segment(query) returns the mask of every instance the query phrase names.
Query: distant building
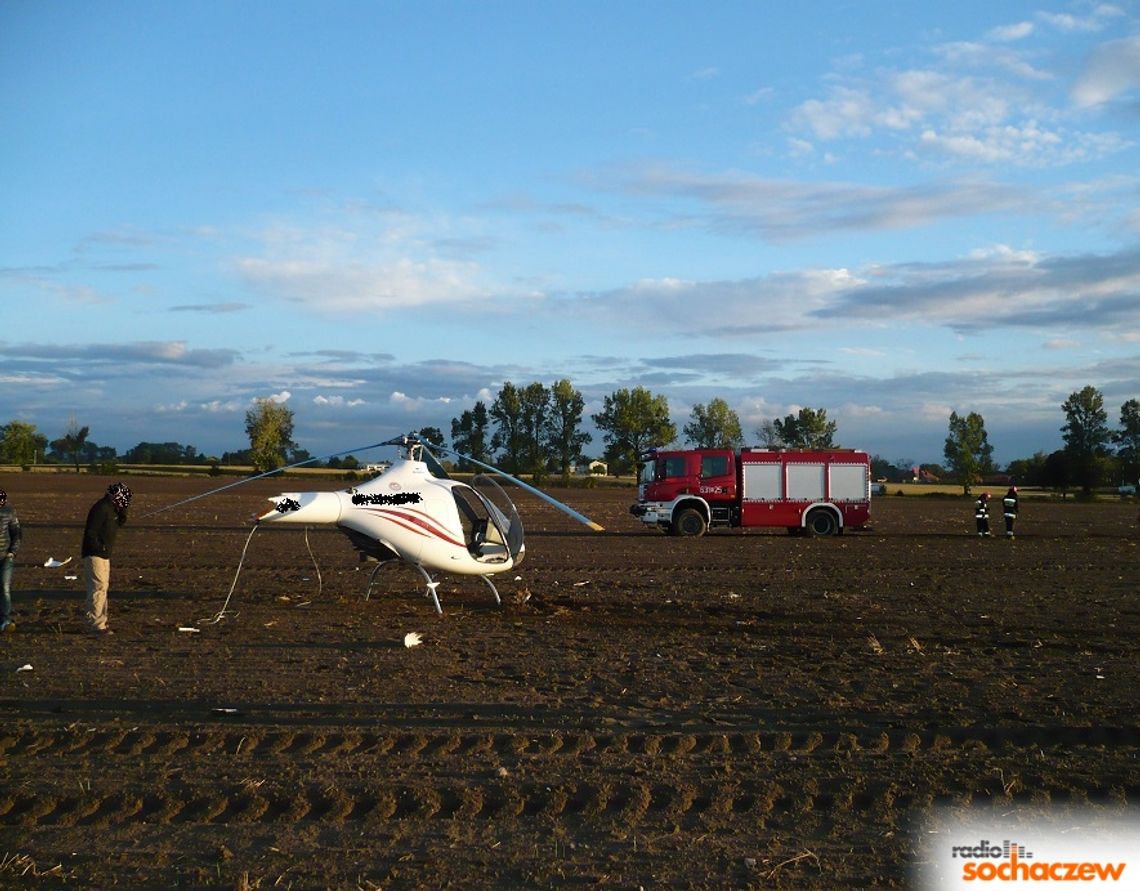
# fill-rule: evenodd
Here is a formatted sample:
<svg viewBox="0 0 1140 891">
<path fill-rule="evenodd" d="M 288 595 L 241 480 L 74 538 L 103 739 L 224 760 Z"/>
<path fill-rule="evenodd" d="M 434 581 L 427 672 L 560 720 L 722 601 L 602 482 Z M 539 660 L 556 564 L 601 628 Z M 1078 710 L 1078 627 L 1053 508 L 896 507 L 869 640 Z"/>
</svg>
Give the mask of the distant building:
<svg viewBox="0 0 1140 891">
<path fill-rule="evenodd" d="M 608 475 L 608 464 L 600 460 L 594 460 L 579 462 L 575 468 L 575 474 L 582 476 L 589 476 L 593 475 L 604 476 Z"/>
</svg>

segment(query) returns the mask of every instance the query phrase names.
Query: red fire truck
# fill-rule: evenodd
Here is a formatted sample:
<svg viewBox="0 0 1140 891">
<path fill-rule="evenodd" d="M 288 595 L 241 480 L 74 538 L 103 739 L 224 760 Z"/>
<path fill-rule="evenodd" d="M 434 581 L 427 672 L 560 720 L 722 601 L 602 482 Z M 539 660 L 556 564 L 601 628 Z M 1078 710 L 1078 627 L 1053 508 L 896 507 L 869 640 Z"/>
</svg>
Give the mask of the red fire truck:
<svg viewBox="0 0 1140 891">
<path fill-rule="evenodd" d="M 844 449 L 803 450 L 746 448 L 738 452 L 729 449 L 655 450 L 643 454 L 638 500 L 629 510 L 644 523 L 660 527 L 672 535 L 701 536 L 711 527 L 786 527 L 789 532 L 820 536 L 840 534 L 847 528 L 862 528 L 868 523 L 870 514 L 870 459 L 866 452 Z"/>
</svg>

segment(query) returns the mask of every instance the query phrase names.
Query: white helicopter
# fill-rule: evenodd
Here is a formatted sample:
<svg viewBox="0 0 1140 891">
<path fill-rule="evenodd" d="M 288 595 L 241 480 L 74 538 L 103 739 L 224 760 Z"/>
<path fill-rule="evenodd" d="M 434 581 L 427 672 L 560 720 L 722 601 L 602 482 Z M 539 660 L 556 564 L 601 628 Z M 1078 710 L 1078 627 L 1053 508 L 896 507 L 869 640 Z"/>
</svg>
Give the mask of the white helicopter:
<svg viewBox="0 0 1140 891">
<path fill-rule="evenodd" d="M 401 448 L 401 456 L 386 471 L 362 484 L 344 491 L 286 492 L 269 499 L 275 507 L 257 518 L 257 523 L 332 524 L 345 533 L 363 558 L 379 561 L 369 579 L 369 593 L 376 574 L 382 567 L 398 560 L 419 570 L 438 614 L 443 614 L 432 571 L 481 577 L 501 605 L 501 598 L 490 576 L 512 569 L 522 562 L 525 552 L 523 525 L 513 504 L 493 478 L 481 473 L 472 482 L 486 481 L 495 487 L 507 506 L 506 512 L 472 485 L 450 478 L 420 437 L 408 434 L 379 444 Z M 437 445 L 439 449 L 508 479 L 596 531 L 603 531 L 603 527 L 559 501 L 492 466 Z"/>
</svg>

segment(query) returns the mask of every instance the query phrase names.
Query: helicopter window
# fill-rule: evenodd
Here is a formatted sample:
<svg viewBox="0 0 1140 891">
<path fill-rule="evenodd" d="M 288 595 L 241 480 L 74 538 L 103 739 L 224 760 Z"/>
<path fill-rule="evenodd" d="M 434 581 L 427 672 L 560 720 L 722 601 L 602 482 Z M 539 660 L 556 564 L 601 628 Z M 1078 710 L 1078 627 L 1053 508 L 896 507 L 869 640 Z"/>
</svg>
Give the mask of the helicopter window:
<svg viewBox="0 0 1140 891">
<path fill-rule="evenodd" d="M 505 555 L 507 550 L 502 537 L 495 523 L 491 521 L 486 509 L 474 493 L 456 486 L 452 492 L 459 510 L 459 514 L 464 530 L 465 543 L 470 553 L 477 558 L 484 558 Z"/>
<path fill-rule="evenodd" d="M 470 497 L 461 488 L 453 488 L 452 492 L 458 508 L 465 535 L 465 539 L 469 547 L 475 542 L 476 532 L 481 526 L 485 530 L 486 521 L 480 517 L 475 505 L 471 502 Z"/>
</svg>

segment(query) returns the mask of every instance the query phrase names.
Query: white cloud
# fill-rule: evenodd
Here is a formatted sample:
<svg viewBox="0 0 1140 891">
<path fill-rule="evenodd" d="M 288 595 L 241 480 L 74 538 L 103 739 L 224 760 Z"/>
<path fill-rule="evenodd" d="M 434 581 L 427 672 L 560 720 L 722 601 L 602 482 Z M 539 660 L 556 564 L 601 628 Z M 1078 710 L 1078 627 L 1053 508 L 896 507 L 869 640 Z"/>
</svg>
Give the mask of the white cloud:
<svg viewBox="0 0 1140 891">
<path fill-rule="evenodd" d="M 440 254 L 436 246 L 464 240 L 447 219 L 434 220 L 413 218 L 407 215 L 368 213 L 354 208 L 339 211 L 327 224 L 304 227 L 280 224 L 264 229 L 258 237 L 262 244 L 260 255 L 239 257 L 232 263 L 236 273 L 253 288 L 285 300 L 298 303 L 316 311 L 339 313 L 382 313 L 399 308 L 470 301 L 487 293 L 480 281 L 481 268 L 474 260 L 449 258 Z"/>
<path fill-rule="evenodd" d="M 813 144 L 807 140 L 796 138 L 790 138 L 787 140 L 788 152 L 792 157 L 806 157 L 814 154 L 815 148 Z"/>
<path fill-rule="evenodd" d="M 992 163 L 1006 162 L 1026 167 L 1058 166 L 1099 159 L 1123 150 L 1129 144 L 1115 133 L 1100 134 L 1046 129 L 1035 121 L 1029 120 L 1021 126 L 1008 125 L 983 129 L 973 133 L 938 133 L 931 129 L 923 132 L 921 142 L 925 149 L 936 149 L 945 154 Z"/>
<path fill-rule="evenodd" d="M 996 244 L 973 249 L 967 253 L 968 259 L 976 261 L 992 261 L 1013 262 L 1025 264 L 1032 264 L 1043 258 L 1040 252 L 1023 249 L 1019 250 L 1003 244 Z"/>
<path fill-rule="evenodd" d="M 25 387 L 56 387 L 70 383 L 66 378 L 53 374 L 34 372 L 12 373 L 0 374 L 0 385 L 14 389 Z"/>
<path fill-rule="evenodd" d="M 830 140 L 845 136 L 865 137 L 871 135 L 878 111 L 876 104 L 866 92 L 852 87 L 840 86 L 833 89 L 830 96 L 824 100 L 810 99 L 800 104 L 792 113 L 792 126 L 806 126 L 820 140 Z"/>
<path fill-rule="evenodd" d="M 825 232 L 888 230 L 920 226 L 951 218 L 1014 210 L 1026 213 L 1036 202 L 1032 194 L 992 181 L 962 179 L 928 182 L 912 186 L 887 187 L 820 180 L 809 183 L 764 178 L 737 172 L 704 174 L 657 165 L 631 172 L 616 185 L 630 194 L 659 196 L 696 203 L 703 212 L 684 216 L 685 225 L 701 225 L 718 234 L 747 235 L 778 241 L 817 236 Z"/>
<path fill-rule="evenodd" d="M 953 409 L 950 405 L 940 402 L 922 402 L 918 407 L 918 412 L 921 417 L 926 420 L 935 420 L 935 421 L 947 419 Z"/>
<path fill-rule="evenodd" d="M 215 400 L 199 403 L 195 403 L 184 399 L 173 403 L 158 404 L 154 406 L 154 411 L 159 414 L 170 414 L 175 415 L 193 412 L 201 412 L 207 414 L 228 414 L 245 411 L 247 406 L 245 402 L 234 400 Z"/>
<path fill-rule="evenodd" d="M 983 72 L 1007 72 L 1021 79 L 1032 81 L 1048 81 L 1053 79 L 1053 75 L 1049 72 L 1036 67 L 1027 60 L 1027 55 L 1021 51 L 1006 47 L 983 42 L 960 41 L 943 44 L 936 48 L 935 54 L 944 61 L 960 68 L 967 68 Z M 993 80 L 994 87 L 998 86 L 998 81 Z M 1015 86 L 1011 84 L 1002 86 L 1007 88 Z"/>
<path fill-rule="evenodd" d="M 885 409 L 879 405 L 862 404 L 852 403 L 845 403 L 839 410 L 838 417 L 861 418 L 876 418 L 882 416 L 886 413 Z"/>
<path fill-rule="evenodd" d="M 360 398 L 350 399 L 338 395 L 332 396 L 317 395 L 313 397 L 313 403 L 320 406 L 345 407 L 355 407 L 367 404 L 366 400 Z"/>
<path fill-rule="evenodd" d="M 1109 332 L 1135 329 L 1140 323 L 1140 249 L 1126 249 L 1114 254 L 1053 256 L 1000 248 L 955 261 L 929 264 L 915 263 L 876 267 L 874 279 L 837 294 L 826 310 L 813 312 L 820 318 L 906 319 L 944 326 L 958 332 L 971 333 L 1007 328 L 1058 329 L 1069 331 L 1076 328 Z"/>
<path fill-rule="evenodd" d="M 837 351 L 843 354 L 855 356 L 863 358 L 880 358 L 886 355 L 884 351 L 876 349 L 861 347 L 839 347 Z"/>
<path fill-rule="evenodd" d="M 304 259 L 274 260 L 259 258 L 246 258 L 238 262 L 238 270 L 242 277 L 258 288 L 302 303 L 314 309 L 344 313 L 363 312 L 383 312 L 392 309 L 472 300 L 482 293 L 474 282 L 478 268 L 475 264 L 433 259 L 421 260 L 402 258 L 386 263 L 350 262 L 345 264 Z"/>
<path fill-rule="evenodd" d="M 1116 5 L 1104 3 L 1094 7 L 1090 15 L 1080 16 L 1067 13 L 1057 13 L 1042 11 L 1037 13 L 1038 18 L 1057 30 L 1063 32 L 1094 32 L 1102 30 L 1110 21 L 1123 15 L 1123 11 Z"/>
<path fill-rule="evenodd" d="M 755 105 L 768 100 L 775 96 L 775 90 L 771 87 L 762 87 L 753 91 L 744 97 L 744 103 L 750 106 Z"/>
<path fill-rule="evenodd" d="M 449 397 L 436 397 L 432 398 L 418 397 L 413 397 L 399 391 L 393 391 L 389 397 L 389 404 L 402 409 L 409 414 L 417 413 L 432 409 L 450 405 L 455 401 Z"/>
<path fill-rule="evenodd" d="M 1049 156 L 1056 157 L 1064 141 L 1062 135 L 1042 128 L 1034 121 L 1028 121 L 1023 127 L 1007 126 L 987 128 L 972 134 L 939 134 L 931 130 L 923 131 L 922 144 L 928 147 L 935 146 L 951 154 L 988 162 L 1009 161 L 1027 161 L 1031 158 L 1041 159 Z M 1069 149 L 1069 154 L 1079 154 L 1079 149 Z"/>
<path fill-rule="evenodd" d="M 802 132 L 821 142 L 874 140 L 877 153 L 976 164 L 1050 167 L 1097 159 L 1124 149 L 1131 143 L 1114 132 L 1081 131 L 1061 126 L 1067 111 L 1057 107 L 1051 91 L 1055 73 L 1035 64 L 1041 56 L 993 41 L 1024 39 L 1035 33 L 1033 22 L 1022 22 L 990 32 L 988 42 L 957 41 L 931 47 L 930 64 L 904 68 L 883 67 L 850 75 L 835 71 L 829 79 L 825 95 L 804 100 L 789 113 L 785 123 L 797 139 Z M 1098 48 L 1072 91 L 1074 103 L 1087 108 L 1140 87 L 1140 36 L 1107 43 Z M 1106 22 L 1111 13 L 1100 9 L 1088 22 Z"/>
<path fill-rule="evenodd" d="M 1101 45 L 1094 50 L 1086 67 L 1072 88 L 1072 98 L 1079 107 L 1089 107 L 1103 104 L 1122 94 L 1130 92 L 1140 87 L 1140 35 L 1110 42 Z"/>
<path fill-rule="evenodd" d="M 235 400 L 214 400 L 201 404 L 201 409 L 206 412 L 211 414 L 218 413 L 224 414 L 237 412 L 245 410 L 245 404 Z"/>
<path fill-rule="evenodd" d="M 1034 23 L 1027 21 L 1023 21 L 993 28 L 986 35 L 988 39 L 1000 42 L 1009 42 L 1024 39 L 1034 32 Z"/>
</svg>

